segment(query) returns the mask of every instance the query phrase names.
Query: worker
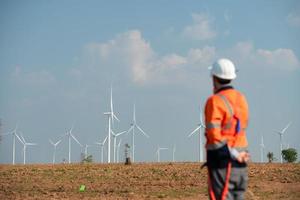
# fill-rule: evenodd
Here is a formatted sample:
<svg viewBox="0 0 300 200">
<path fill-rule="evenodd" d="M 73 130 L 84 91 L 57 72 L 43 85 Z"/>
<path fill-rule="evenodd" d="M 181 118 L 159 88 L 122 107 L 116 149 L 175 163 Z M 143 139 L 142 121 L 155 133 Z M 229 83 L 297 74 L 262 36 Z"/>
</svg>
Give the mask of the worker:
<svg viewBox="0 0 300 200">
<path fill-rule="evenodd" d="M 205 121 L 206 129 L 205 133 L 206 139 L 206 145 L 208 176 L 208 180 L 209 196 L 211 200 L 240 200 L 244 199 L 244 194 L 246 190 L 248 178 L 247 169 L 247 162 L 250 158 L 247 148 L 248 145 L 245 131 L 248 124 L 248 105 L 246 99 L 243 94 L 233 88 L 231 84 L 232 80 L 236 78 L 236 70 L 234 64 L 228 59 L 222 58 L 215 62 L 210 69 L 213 85 L 213 95 L 208 98 L 205 107 Z"/>
</svg>

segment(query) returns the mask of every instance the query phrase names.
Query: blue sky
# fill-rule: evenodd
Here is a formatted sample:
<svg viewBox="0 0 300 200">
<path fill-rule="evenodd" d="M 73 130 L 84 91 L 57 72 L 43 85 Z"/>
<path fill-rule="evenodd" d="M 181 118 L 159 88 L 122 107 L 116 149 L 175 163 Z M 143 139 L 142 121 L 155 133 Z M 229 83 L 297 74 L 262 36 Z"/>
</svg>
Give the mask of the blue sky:
<svg viewBox="0 0 300 200">
<path fill-rule="evenodd" d="M 238 77 L 233 84 L 247 96 L 250 107 L 250 125 L 248 130 L 249 146 L 254 161 L 259 161 L 259 150 L 260 136 L 264 134 L 266 151 L 273 151 L 279 159 L 279 138 L 272 130 L 282 129 L 289 121 L 293 122 L 284 137 L 285 143 L 299 150 L 300 94 L 299 90 L 300 80 L 300 3 L 296 1 L 192 1 L 66 1 L 0 1 L 0 21 L 1 25 L 0 38 L 0 116 L 2 120 L 2 133 L 13 129 L 17 122 L 26 139 L 39 143 L 38 147 L 28 148 L 28 162 L 50 162 L 52 149 L 47 139 L 56 139 L 74 124 L 74 133 L 83 144 L 90 144 L 105 137 L 107 130 L 107 120 L 103 114 L 109 107 L 109 89 L 112 81 L 115 110 L 121 121 L 115 125 L 116 131 L 127 130 L 131 122 L 133 102 L 136 103 L 138 124 L 150 135 L 149 139 L 137 135 L 136 161 L 156 161 L 155 152 L 158 145 L 170 148 L 176 143 L 177 148 L 176 159 L 184 161 L 193 161 L 197 159 L 197 137 L 191 138 L 185 137 L 197 126 L 199 115 L 199 106 L 203 107 L 206 99 L 211 93 L 211 82 L 207 68 L 218 57 L 227 57 L 233 60 L 239 70 Z M 11 137 L 4 137 L 0 145 L 0 163 L 11 163 Z M 67 157 L 67 143 L 65 139 L 58 148 L 58 161 Z M 73 161 L 79 160 L 80 148 L 74 144 Z M 21 144 L 17 144 L 17 163 L 22 161 Z M 93 146 L 90 151 L 98 162 L 99 148 Z M 161 155 L 162 160 L 171 160 L 171 151 L 166 151 Z M 122 139 L 123 143 L 130 142 L 130 137 L 125 135 Z"/>
</svg>

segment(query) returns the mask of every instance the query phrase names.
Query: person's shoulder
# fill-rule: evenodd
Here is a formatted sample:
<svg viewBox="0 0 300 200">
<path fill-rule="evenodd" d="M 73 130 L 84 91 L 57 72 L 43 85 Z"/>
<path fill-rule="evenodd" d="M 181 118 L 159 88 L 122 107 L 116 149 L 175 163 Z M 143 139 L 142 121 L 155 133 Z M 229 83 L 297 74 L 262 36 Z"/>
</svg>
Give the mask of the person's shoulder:
<svg viewBox="0 0 300 200">
<path fill-rule="evenodd" d="M 211 94 L 213 95 L 209 96 L 206 102 L 206 106 L 208 104 L 211 104 L 219 100 L 219 98 L 218 94 Z"/>
</svg>

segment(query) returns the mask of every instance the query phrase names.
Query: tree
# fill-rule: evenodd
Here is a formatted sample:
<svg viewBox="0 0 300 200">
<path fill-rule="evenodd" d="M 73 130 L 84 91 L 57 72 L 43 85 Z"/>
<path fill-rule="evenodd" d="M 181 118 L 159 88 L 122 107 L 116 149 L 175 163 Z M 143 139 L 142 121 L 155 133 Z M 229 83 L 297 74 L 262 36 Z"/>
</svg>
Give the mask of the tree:
<svg viewBox="0 0 300 200">
<path fill-rule="evenodd" d="M 273 152 L 268 152 L 267 156 L 269 164 L 270 163 L 271 163 L 275 160 L 277 159 L 275 158 Z"/>
<path fill-rule="evenodd" d="M 285 161 L 289 163 L 292 163 L 296 161 L 297 159 L 297 153 L 296 149 L 292 148 L 287 148 L 289 149 L 282 150 L 282 156 Z"/>
</svg>

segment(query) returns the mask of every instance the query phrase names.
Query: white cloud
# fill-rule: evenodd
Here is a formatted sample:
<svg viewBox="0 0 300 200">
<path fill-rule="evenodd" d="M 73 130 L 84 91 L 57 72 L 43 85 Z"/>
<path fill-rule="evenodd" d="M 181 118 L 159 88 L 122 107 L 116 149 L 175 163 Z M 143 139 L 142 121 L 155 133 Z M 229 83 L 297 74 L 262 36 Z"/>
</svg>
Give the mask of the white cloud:
<svg viewBox="0 0 300 200">
<path fill-rule="evenodd" d="M 163 56 L 158 55 L 152 48 L 149 42 L 146 41 L 139 30 L 132 30 L 118 35 L 113 39 L 105 43 L 96 43 L 88 44 L 85 48 L 89 61 L 95 60 L 91 62 L 96 66 L 103 66 L 118 67 L 118 70 L 125 72 L 121 75 L 129 75 L 132 81 L 139 84 L 152 83 L 158 83 L 172 81 L 177 81 L 174 79 L 182 79 L 187 72 L 187 66 L 199 66 L 204 65 L 206 68 L 211 61 L 215 54 L 215 49 L 212 47 L 205 47 L 202 49 L 191 49 L 186 56 L 179 55 L 175 53 L 171 53 Z"/>
<path fill-rule="evenodd" d="M 283 49 L 279 48 L 281 49 L 276 49 L 272 51 L 270 50 L 258 49 L 257 51 L 258 59 L 262 61 L 262 64 L 264 64 L 271 67 L 275 67 L 281 69 L 292 70 L 296 69 L 300 67 L 300 64 L 298 59 L 294 53 L 291 49 Z"/>
<path fill-rule="evenodd" d="M 287 17 L 286 19 L 289 25 L 292 26 L 296 27 L 300 27 L 300 16 L 299 14 L 291 13 L 287 16 Z"/>
<path fill-rule="evenodd" d="M 300 63 L 297 57 L 293 51 L 294 50 L 280 48 L 272 50 L 264 49 L 255 49 L 255 48 L 252 42 L 238 42 L 229 53 L 231 57 L 235 58 L 240 64 L 249 65 L 260 67 L 271 67 L 275 69 L 290 70 L 292 70 L 299 69 L 300 65 Z"/>
<path fill-rule="evenodd" d="M 193 24 L 185 27 L 183 33 L 184 36 L 192 39 L 199 40 L 207 40 L 215 38 L 217 34 L 213 27 L 213 23 L 214 19 L 208 15 L 206 14 L 200 13 L 202 14 L 194 14 L 196 13 L 192 14 L 193 22 Z"/>
<path fill-rule="evenodd" d="M 196 48 L 198 49 L 190 49 L 188 53 L 187 58 L 190 64 L 206 66 L 212 65 L 211 64 L 215 58 L 216 54 L 216 52 L 215 47 L 211 47 L 207 46 L 202 49 Z"/>
</svg>

